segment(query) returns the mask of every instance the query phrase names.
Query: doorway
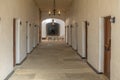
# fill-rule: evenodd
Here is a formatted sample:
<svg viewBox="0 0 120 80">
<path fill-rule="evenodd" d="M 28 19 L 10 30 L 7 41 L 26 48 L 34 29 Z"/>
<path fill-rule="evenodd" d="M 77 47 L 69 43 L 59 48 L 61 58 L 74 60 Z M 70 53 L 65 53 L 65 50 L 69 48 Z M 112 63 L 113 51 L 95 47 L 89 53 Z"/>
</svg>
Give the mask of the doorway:
<svg viewBox="0 0 120 80">
<path fill-rule="evenodd" d="M 46 28 L 47 36 L 59 36 L 60 34 L 60 27 L 59 29 L 60 25 L 58 23 L 54 23 L 54 26 L 52 23 L 48 23 L 47 25 L 46 23 Z"/>
<path fill-rule="evenodd" d="M 104 75 L 107 76 L 110 80 L 110 67 L 111 53 L 111 21 L 110 23 L 111 16 L 108 16 L 104 18 Z"/>
<path fill-rule="evenodd" d="M 14 17 L 13 22 L 13 65 L 15 68 L 16 62 L 16 19 Z"/>
</svg>

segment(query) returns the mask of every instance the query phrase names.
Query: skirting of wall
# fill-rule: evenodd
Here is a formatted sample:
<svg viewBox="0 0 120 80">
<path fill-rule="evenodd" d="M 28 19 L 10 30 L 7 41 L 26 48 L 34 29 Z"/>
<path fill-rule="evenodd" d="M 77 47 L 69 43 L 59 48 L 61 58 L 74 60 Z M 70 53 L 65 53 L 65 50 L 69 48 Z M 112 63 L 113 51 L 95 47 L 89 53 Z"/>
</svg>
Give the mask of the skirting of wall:
<svg viewBox="0 0 120 80">
<path fill-rule="evenodd" d="M 75 53 L 82 58 L 80 59 L 86 59 L 86 57 L 82 57 L 77 51 L 79 50 L 75 50 L 71 45 L 70 48 L 71 46 L 73 50 L 77 52 Z"/>
<path fill-rule="evenodd" d="M 77 50 L 76 50 L 72 47 L 73 50 L 77 52 Z"/>
<path fill-rule="evenodd" d="M 98 74 L 102 74 L 104 73 L 100 72 L 97 70 L 87 61 L 87 64 Z"/>
<path fill-rule="evenodd" d="M 77 55 L 81 57 L 82 59 L 86 59 L 86 57 L 82 57 L 77 51 Z"/>
<path fill-rule="evenodd" d="M 20 61 L 22 62 L 16 65 L 21 65 L 27 58 L 29 56 L 27 56 L 22 60 L 24 61 Z M 31 54 L 39 45 L 38 43 L 35 48 L 34 46 L 33 49 L 33 50 L 29 53 L 26 54 Z"/>
<path fill-rule="evenodd" d="M 13 71 L 3 80 L 7 80 L 13 75 L 14 71 L 13 69 Z M 16 65 L 20 65 L 27 59 L 27 55 L 20 64 L 16 64 Z M 31 54 L 34 50 L 39 44 L 38 43 L 36 47 L 34 47 L 34 49 L 30 52 Z"/>
<path fill-rule="evenodd" d="M 13 75 L 14 71 L 13 69 L 13 71 L 3 80 L 7 80 Z"/>
<path fill-rule="evenodd" d="M 35 49 L 39 46 L 39 42 L 34 48 L 33 46 L 33 50 L 29 53 L 26 54 L 31 54 L 34 50 Z"/>
<path fill-rule="evenodd" d="M 98 74 L 102 74 L 104 73 L 100 72 L 97 70 L 87 61 L 87 64 Z M 86 57 L 82 57 L 77 51 L 78 50 L 75 50 L 72 46 L 68 45 L 71 47 L 72 47 L 73 50 L 77 52 L 75 53 L 83 59 L 86 59 Z"/>
<path fill-rule="evenodd" d="M 65 43 L 68 45 L 69 45 L 69 43 Z"/>
<path fill-rule="evenodd" d="M 27 55 L 21 62 L 21 63 L 15 65 L 20 65 L 27 59 Z"/>
<path fill-rule="evenodd" d="M 71 45 L 67 42 L 66 44 L 70 47 L 72 47 L 72 45 Z"/>
</svg>

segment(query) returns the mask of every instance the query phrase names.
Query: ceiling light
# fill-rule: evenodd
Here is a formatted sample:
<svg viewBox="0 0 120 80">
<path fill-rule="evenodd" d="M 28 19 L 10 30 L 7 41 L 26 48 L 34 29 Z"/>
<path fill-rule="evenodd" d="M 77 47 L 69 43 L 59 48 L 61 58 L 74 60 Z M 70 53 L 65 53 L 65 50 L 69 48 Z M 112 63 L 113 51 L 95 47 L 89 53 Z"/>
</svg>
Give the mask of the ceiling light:
<svg viewBox="0 0 120 80">
<path fill-rule="evenodd" d="M 56 2 L 57 1 L 53 0 L 53 9 L 51 11 L 49 8 L 49 13 L 48 11 L 49 16 L 53 16 L 58 15 L 60 16 L 61 12 L 60 10 L 56 9 Z"/>
<path fill-rule="evenodd" d="M 53 18 L 52 21 L 52 25 L 55 25 L 55 22 Z"/>
</svg>

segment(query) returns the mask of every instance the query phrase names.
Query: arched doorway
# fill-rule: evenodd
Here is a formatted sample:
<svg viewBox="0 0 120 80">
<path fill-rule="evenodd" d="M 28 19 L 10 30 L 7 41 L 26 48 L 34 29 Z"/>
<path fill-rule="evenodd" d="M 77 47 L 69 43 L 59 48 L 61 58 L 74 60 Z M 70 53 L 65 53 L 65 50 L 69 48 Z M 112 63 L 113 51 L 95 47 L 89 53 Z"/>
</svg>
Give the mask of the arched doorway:
<svg viewBox="0 0 120 80">
<path fill-rule="evenodd" d="M 63 20 L 54 18 L 49 18 L 42 21 L 42 28 L 41 26 L 42 30 L 41 28 L 42 32 L 42 38 L 40 39 L 44 40 L 47 40 L 48 38 L 48 36 L 56 36 L 63 39 L 65 38 L 65 22 Z M 54 23 L 53 21 L 54 19 Z"/>
<path fill-rule="evenodd" d="M 54 23 L 54 26 L 52 23 L 48 23 L 47 22 L 46 27 L 47 36 L 59 36 L 60 30 L 60 24 L 56 23 Z"/>
</svg>

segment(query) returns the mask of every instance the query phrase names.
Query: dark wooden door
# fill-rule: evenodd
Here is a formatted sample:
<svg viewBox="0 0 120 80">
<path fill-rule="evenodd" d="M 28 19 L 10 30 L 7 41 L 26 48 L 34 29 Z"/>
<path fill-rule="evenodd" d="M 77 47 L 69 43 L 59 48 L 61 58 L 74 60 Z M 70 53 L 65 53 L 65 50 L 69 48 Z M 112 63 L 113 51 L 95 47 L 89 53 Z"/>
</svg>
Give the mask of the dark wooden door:
<svg viewBox="0 0 120 80">
<path fill-rule="evenodd" d="M 17 65 L 16 64 L 16 19 L 13 19 L 13 66 Z"/>
<path fill-rule="evenodd" d="M 104 40 L 105 38 L 104 43 L 105 46 L 104 51 L 104 71 L 105 77 L 106 75 L 109 79 L 110 77 L 110 66 L 111 52 L 111 25 L 110 18 L 112 17 L 109 16 L 107 17 L 105 17 L 104 20 Z"/>
<path fill-rule="evenodd" d="M 69 26 L 67 26 L 67 44 L 69 44 Z"/>
<path fill-rule="evenodd" d="M 41 34 L 41 27 L 39 27 L 39 44 L 41 41 L 41 37 L 42 39 Z"/>
<path fill-rule="evenodd" d="M 67 30 L 66 32 L 67 28 L 65 25 L 65 43 L 67 39 L 66 36 L 66 34 Z"/>
<path fill-rule="evenodd" d="M 87 60 L 88 52 L 88 23 L 89 22 L 85 21 L 85 40 L 86 46 L 85 44 L 86 48 L 85 46 L 86 52 L 86 58 Z"/>
<path fill-rule="evenodd" d="M 70 31 L 71 43 L 71 47 L 73 43 L 72 42 L 72 36 L 73 38 L 72 34 L 73 36 L 72 29 L 72 24 L 70 27 Z"/>
</svg>

